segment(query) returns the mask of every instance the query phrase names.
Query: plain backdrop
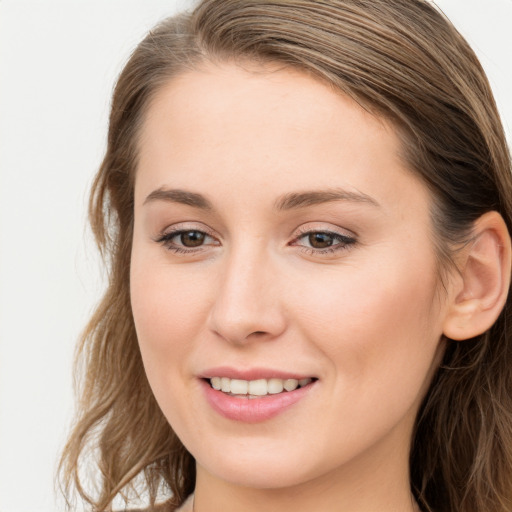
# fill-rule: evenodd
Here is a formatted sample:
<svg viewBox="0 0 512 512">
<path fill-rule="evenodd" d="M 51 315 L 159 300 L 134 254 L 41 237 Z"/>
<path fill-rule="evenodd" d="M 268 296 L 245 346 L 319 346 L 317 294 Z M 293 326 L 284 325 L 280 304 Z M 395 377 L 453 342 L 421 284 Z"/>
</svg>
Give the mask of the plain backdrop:
<svg viewBox="0 0 512 512">
<path fill-rule="evenodd" d="M 94 245 L 86 228 L 85 208 L 88 188 L 104 152 L 110 94 L 116 77 L 132 49 L 154 23 L 180 9 L 190 6 L 190 2 L 173 0 L 0 0 L 0 512 L 51 512 L 63 510 L 62 502 L 55 500 L 53 486 L 57 455 L 63 445 L 72 415 L 73 405 L 71 364 L 75 342 L 101 292 L 102 280 Z M 438 4 L 473 46 L 490 78 L 510 141 L 512 132 L 512 30 L 512 0 L 439 0 Z"/>
</svg>

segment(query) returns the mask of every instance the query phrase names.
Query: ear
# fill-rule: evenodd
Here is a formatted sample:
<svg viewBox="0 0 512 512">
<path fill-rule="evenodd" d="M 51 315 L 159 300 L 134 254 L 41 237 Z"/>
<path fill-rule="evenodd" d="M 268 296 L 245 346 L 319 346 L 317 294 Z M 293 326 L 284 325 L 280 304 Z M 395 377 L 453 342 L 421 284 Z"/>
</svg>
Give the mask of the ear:
<svg viewBox="0 0 512 512">
<path fill-rule="evenodd" d="M 505 222 L 499 213 L 492 211 L 481 216 L 474 224 L 472 240 L 462 252 L 461 257 L 457 262 L 460 274 L 455 278 L 453 291 L 450 295 L 447 314 L 445 318 L 443 332 L 446 337 L 455 340 L 463 340 L 472 338 L 487 331 L 496 321 L 504 306 L 506 301 L 510 283 L 511 269 L 511 241 Z"/>
</svg>

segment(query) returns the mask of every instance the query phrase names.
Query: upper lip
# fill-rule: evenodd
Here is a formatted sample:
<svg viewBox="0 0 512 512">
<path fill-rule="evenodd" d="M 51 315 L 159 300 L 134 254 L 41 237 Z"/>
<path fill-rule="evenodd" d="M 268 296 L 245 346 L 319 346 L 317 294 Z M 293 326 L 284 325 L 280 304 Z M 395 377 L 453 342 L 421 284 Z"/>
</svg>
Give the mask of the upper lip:
<svg viewBox="0 0 512 512">
<path fill-rule="evenodd" d="M 213 377 L 226 377 L 232 379 L 237 379 L 250 381 L 252 380 L 276 378 L 285 380 L 288 379 L 294 379 L 299 380 L 307 378 L 314 378 L 314 375 L 285 371 L 276 369 L 260 367 L 256 367 L 244 369 L 223 366 L 219 367 L 209 368 L 201 372 L 199 376 L 201 378 L 210 379 Z"/>
</svg>

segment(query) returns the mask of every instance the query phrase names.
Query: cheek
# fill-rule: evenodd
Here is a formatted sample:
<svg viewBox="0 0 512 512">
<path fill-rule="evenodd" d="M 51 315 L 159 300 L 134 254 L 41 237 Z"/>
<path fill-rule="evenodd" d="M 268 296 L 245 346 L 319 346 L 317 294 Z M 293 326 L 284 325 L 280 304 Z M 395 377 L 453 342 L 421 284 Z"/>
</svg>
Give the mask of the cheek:
<svg viewBox="0 0 512 512">
<path fill-rule="evenodd" d="M 315 426 L 316 449 L 336 464 L 336 453 L 353 454 L 378 441 L 384 433 L 395 431 L 401 440 L 409 435 L 418 408 L 430 381 L 441 334 L 436 306 L 431 303 L 435 297 L 436 281 L 430 273 L 420 275 L 413 266 L 398 265 L 394 268 L 389 265 L 385 272 L 373 272 L 367 266 L 364 273 L 352 268 L 343 279 L 338 280 L 339 286 L 332 286 L 337 280 L 329 279 L 323 287 L 321 279 L 316 279 L 304 288 L 300 305 L 296 303 L 297 317 L 302 318 L 300 325 L 302 337 L 308 339 L 322 354 L 326 378 L 323 408 L 332 412 L 330 416 Z"/>
<path fill-rule="evenodd" d="M 196 348 L 198 341 L 204 338 L 201 331 L 204 329 L 209 292 L 207 284 L 189 272 L 185 273 L 175 268 L 171 269 L 165 263 L 147 260 L 134 253 L 132 258 L 131 273 L 131 301 L 138 341 L 147 378 L 156 400 L 170 424 L 180 432 L 188 432 L 194 423 L 193 409 L 189 405 L 193 403 L 193 390 L 190 386 L 192 372 L 189 366 L 190 355 Z"/>
<path fill-rule="evenodd" d="M 378 265 L 373 272 L 372 267 L 366 266 L 364 271 L 353 268 L 347 269 L 342 278 L 326 280 L 323 287 L 321 278 L 304 284 L 301 303 L 296 305 L 304 336 L 313 341 L 329 363 L 334 376 L 337 396 L 355 396 L 361 397 L 361 407 L 367 406 L 371 408 L 380 403 L 390 405 L 388 397 L 396 396 L 396 406 L 400 407 L 414 400 L 421 391 L 428 376 L 442 333 L 439 307 L 435 302 L 437 280 L 433 271 L 418 272 L 418 268 L 429 269 L 429 265 L 412 261 L 408 263 L 396 261 L 395 255 L 395 263 L 384 268 Z"/>
<path fill-rule="evenodd" d="M 186 359 L 186 355 L 192 351 L 197 340 L 201 339 L 200 332 L 204 329 L 211 295 L 207 280 L 201 278 L 201 273 L 181 272 L 179 268 L 171 268 L 163 261 L 151 261 L 134 251 L 131 267 L 131 303 L 139 345 L 148 377 L 152 386 L 160 384 L 165 387 L 164 381 L 173 380 L 177 377 L 186 375 L 188 368 L 182 364 Z"/>
</svg>

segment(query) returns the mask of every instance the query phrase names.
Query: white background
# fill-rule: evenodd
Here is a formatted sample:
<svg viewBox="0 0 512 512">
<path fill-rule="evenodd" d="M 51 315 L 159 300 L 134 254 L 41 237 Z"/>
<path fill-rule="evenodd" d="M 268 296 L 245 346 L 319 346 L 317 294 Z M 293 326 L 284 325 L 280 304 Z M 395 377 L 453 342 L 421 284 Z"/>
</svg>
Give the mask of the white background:
<svg viewBox="0 0 512 512">
<path fill-rule="evenodd" d="M 52 512 L 62 510 L 62 504 L 54 499 L 53 480 L 57 455 L 63 444 L 73 410 L 71 365 L 74 344 L 100 294 L 101 275 L 94 245 L 86 228 L 85 208 L 88 188 L 104 151 L 110 95 L 116 77 L 130 52 L 148 29 L 160 19 L 191 4 L 185 0 L 39 0 L 0 0 L 0 512 Z M 438 4 L 467 38 L 479 56 L 490 78 L 510 141 L 512 132 L 512 30 L 512 0 L 439 0 Z"/>
</svg>

